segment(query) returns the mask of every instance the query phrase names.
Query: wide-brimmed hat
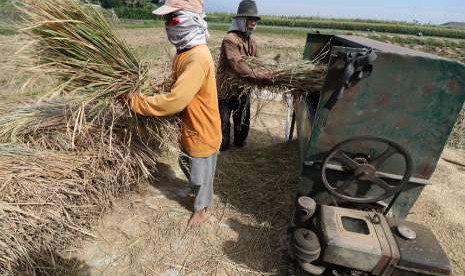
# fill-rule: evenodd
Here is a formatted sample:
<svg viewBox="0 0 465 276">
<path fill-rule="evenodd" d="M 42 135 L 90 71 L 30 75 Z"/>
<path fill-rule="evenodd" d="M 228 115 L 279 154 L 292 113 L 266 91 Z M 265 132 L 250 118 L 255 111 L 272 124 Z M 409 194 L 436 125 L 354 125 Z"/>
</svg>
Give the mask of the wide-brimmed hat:
<svg viewBox="0 0 465 276">
<path fill-rule="evenodd" d="M 181 10 L 186 10 L 201 14 L 202 13 L 204 12 L 204 5 L 203 0 L 166 0 L 163 6 L 160 7 L 153 11 L 152 13 L 156 15 L 164 15 L 172 13 Z"/>
<path fill-rule="evenodd" d="M 258 17 L 258 12 L 257 8 L 256 1 L 252 0 L 244 0 L 240 2 L 237 13 L 234 17 L 234 18 L 239 17 L 252 17 L 256 18 L 260 20 L 261 19 L 259 15 Z"/>
</svg>

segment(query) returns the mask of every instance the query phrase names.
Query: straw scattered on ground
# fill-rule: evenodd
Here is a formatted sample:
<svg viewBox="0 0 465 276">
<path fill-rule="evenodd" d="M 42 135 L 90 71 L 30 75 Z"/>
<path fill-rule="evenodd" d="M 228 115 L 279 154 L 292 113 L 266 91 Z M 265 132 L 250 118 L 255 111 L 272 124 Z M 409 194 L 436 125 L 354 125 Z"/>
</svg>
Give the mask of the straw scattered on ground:
<svg viewBox="0 0 465 276">
<path fill-rule="evenodd" d="M 51 151 L 35 150 L 12 144 L 0 144 L 0 165 L 2 169 L 0 173 L 2 199 L 0 203 L 0 217 L 2 222 L 0 240 L 0 272 L 5 273 L 11 273 L 15 275 L 33 275 L 37 273 L 43 275 L 54 275 L 54 267 L 49 267 L 55 250 L 64 248 L 80 237 L 93 237 L 89 230 L 93 222 L 109 207 L 113 197 L 129 192 L 138 184 L 133 176 L 132 168 L 126 166 L 123 159 L 118 156 L 110 156 L 93 152 L 83 152 L 74 154 Z"/>
<path fill-rule="evenodd" d="M 265 145 L 260 148 L 234 150 L 220 155 L 215 182 L 215 204 L 209 211 L 210 219 L 203 227 L 192 229 L 186 227 L 192 205 L 192 198 L 180 196 L 179 192 L 186 184 L 186 180 L 175 164 L 169 164 L 170 170 L 164 170 L 159 182 L 144 193 L 133 194 L 129 200 L 122 201 L 118 207 L 98 224 L 96 241 L 87 242 L 77 254 L 67 254 L 68 259 L 77 258 L 86 264 L 85 270 L 79 271 L 99 275 L 141 275 L 145 273 L 157 275 L 277 275 L 285 270 L 286 234 L 290 215 L 292 211 L 294 190 L 298 179 L 298 162 L 297 143 Z M 264 133 L 257 134 L 255 138 L 263 137 Z"/>
<path fill-rule="evenodd" d="M 456 123 L 449 138 L 448 145 L 454 148 L 459 149 L 465 149 L 465 108 L 463 109 L 462 109 L 459 115 Z"/>
</svg>

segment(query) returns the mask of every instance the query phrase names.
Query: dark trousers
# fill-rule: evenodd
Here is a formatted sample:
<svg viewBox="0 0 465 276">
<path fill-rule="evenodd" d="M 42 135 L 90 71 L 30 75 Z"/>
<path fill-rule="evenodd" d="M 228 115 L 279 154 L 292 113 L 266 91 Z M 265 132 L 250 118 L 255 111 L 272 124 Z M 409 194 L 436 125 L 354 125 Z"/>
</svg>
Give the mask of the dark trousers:
<svg viewBox="0 0 465 276">
<path fill-rule="evenodd" d="M 229 147 L 230 143 L 230 130 L 231 126 L 230 119 L 232 114 L 233 119 L 234 135 L 234 144 L 239 147 L 245 146 L 245 141 L 248 135 L 249 130 L 250 126 L 250 95 L 245 95 L 240 97 L 233 97 L 228 99 L 224 99 L 219 100 L 219 105 L 223 138 L 220 150 L 225 150 Z"/>
</svg>

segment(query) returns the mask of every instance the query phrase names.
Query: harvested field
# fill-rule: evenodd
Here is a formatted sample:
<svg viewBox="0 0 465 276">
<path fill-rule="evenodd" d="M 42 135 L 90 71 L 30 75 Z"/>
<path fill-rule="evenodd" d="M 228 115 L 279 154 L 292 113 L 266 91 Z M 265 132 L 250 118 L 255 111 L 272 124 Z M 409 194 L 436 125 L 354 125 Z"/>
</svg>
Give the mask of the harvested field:
<svg viewBox="0 0 465 276">
<path fill-rule="evenodd" d="M 90 233 L 94 238 L 77 239 L 65 250 L 47 257 L 43 266 L 49 266 L 48 275 L 276 275 L 285 270 L 283 255 L 286 249 L 284 242 L 294 189 L 298 179 L 298 163 L 297 144 L 283 144 L 286 109 L 281 103 L 272 102 L 265 106 L 260 115 L 254 119 L 248 145 L 242 149 L 235 149 L 220 156 L 215 184 L 215 205 L 210 212 L 211 218 L 204 227 L 188 230 L 185 225 L 190 214 L 191 200 L 178 192 L 185 184 L 185 179 L 176 164 L 176 156 L 166 156 L 157 181 L 148 182 L 139 192 L 118 193 L 120 198 L 109 197 L 108 205 L 112 207 L 110 213 L 102 214 L 99 220 L 91 221 L 94 230 Z M 452 260 L 456 275 L 465 275 L 465 263 L 464 240 L 465 224 L 463 199 L 465 195 L 465 171 L 462 166 L 441 159 L 433 179 L 433 185 L 427 187 L 408 219 L 430 225 Z M 167 43 L 162 28 L 118 30 L 139 56 L 149 59 L 150 75 L 156 75 L 160 70 L 165 71 L 175 50 Z M 0 103 L 23 101 L 37 89 L 25 90 L 25 94 L 12 96 L 21 82 L 11 81 L 25 77 L 19 74 L 9 58 L 23 39 L 19 36 L 0 36 L 0 68 L 6 74 L 0 74 Z M 279 54 L 282 62 L 301 59 L 305 38 L 291 38 L 275 35 L 257 37 L 261 53 L 266 57 L 272 58 Z M 447 148 L 443 158 L 465 164 L 465 153 Z M 217 49 L 224 33 L 212 31 L 211 48 Z M 45 77 L 39 85 L 41 89 L 52 82 Z"/>
</svg>

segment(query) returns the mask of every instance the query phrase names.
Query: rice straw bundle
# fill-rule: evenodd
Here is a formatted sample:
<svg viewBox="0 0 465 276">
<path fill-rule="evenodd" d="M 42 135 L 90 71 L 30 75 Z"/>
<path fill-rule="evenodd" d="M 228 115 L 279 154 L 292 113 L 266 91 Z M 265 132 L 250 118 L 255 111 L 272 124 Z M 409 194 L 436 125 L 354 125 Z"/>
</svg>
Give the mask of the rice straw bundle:
<svg viewBox="0 0 465 276">
<path fill-rule="evenodd" d="M 76 0 L 50 0 L 38 1 L 24 0 L 20 8 L 23 20 L 23 27 L 21 31 L 31 39 L 31 43 L 20 52 L 32 61 L 25 64 L 35 64 L 27 70 L 56 77 L 60 83 L 55 91 L 46 95 L 50 100 L 39 105 L 31 106 L 38 118 L 31 118 L 28 110 L 21 110 L 26 112 L 22 118 L 27 118 L 34 129 L 43 129 L 39 134 L 44 138 L 32 141 L 47 148 L 70 149 L 80 149 L 75 146 L 79 138 L 84 139 L 86 144 L 106 143 L 111 146 L 118 132 L 126 134 L 131 143 L 136 139 L 139 143 L 138 148 L 143 148 L 142 145 L 159 148 L 166 144 L 177 147 L 177 140 L 171 135 L 177 131 L 176 120 L 165 120 L 153 118 L 143 118 L 131 113 L 128 108 L 122 108 L 114 100 L 122 95 L 137 92 L 148 94 L 159 93 L 164 90 L 153 90 L 153 84 L 148 76 L 148 68 L 140 62 L 125 43 L 114 32 L 101 11 L 93 6 L 83 6 Z M 18 140 L 13 132 L 9 140 L 0 138 L 1 141 L 8 142 Z M 71 137 L 63 146 L 64 134 Z M 13 130 L 22 125 L 16 118 L 13 124 L 20 123 Z M 58 124 L 59 131 L 54 129 L 53 122 Z M 128 146 L 127 142 L 121 142 L 120 146 Z M 128 126 L 133 126 L 132 130 L 123 129 Z M 166 89 L 166 84 L 162 84 L 159 88 Z M 16 111 L 11 117 L 19 117 Z M 23 123 L 24 128 L 28 129 L 27 123 Z M 150 143 L 146 139 L 156 140 Z M 137 136 L 144 132 L 144 137 Z M 58 97 L 59 102 L 52 101 Z"/>
<path fill-rule="evenodd" d="M 66 130 L 69 125 L 64 115 L 72 110 L 66 110 L 66 106 L 62 104 L 58 104 L 59 101 L 37 104 L 36 103 L 17 105 L 3 112 L 5 113 L 0 119 L 0 143 L 20 142 L 23 143 L 42 146 L 45 148 L 64 149 L 72 149 L 65 143 L 61 142 L 61 134 L 66 134 Z"/>
<path fill-rule="evenodd" d="M 0 274 L 10 273 L 17 275 L 55 275 L 53 268 L 41 267 L 50 254 L 63 249 L 78 237 L 92 236 L 88 230 L 93 221 L 107 209 L 110 205 L 112 198 L 130 190 L 135 184 L 132 175 L 132 169 L 126 166 L 123 159 L 93 152 L 85 152 L 72 154 L 49 151 L 36 151 L 21 146 L 9 144 L 0 144 L 0 172 L 2 200 L 0 202 Z M 48 274 L 40 269 L 51 269 Z"/>
<path fill-rule="evenodd" d="M 84 112 L 86 116 L 81 117 L 73 111 L 79 110 L 79 106 L 66 99 L 56 100 L 15 106 L 13 110 L 0 118 L 0 143 L 8 143 L 15 142 L 41 148 L 66 151 L 70 150 L 87 151 L 91 150 L 105 152 L 110 155 L 121 152 L 132 157 L 138 166 L 138 171 L 145 177 L 150 177 L 150 171 L 155 170 L 157 157 L 163 152 L 174 148 L 176 150 L 179 132 L 176 127 L 176 119 L 161 119 L 153 117 L 128 117 L 125 108 L 119 104 L 104 103 L 103 106 L 88 104 Z"/>
<path fill-rule="evenodd" d="M 36 65 L 28 69 L 31 71 L 50 74 L 58 77 L 61 81 L 61 86 L 55 93 L 70 93 L 77 94 L 90 100 L 100 98 L 118 97 L 122 94 L 148 89 L 148 69 L 134 55 L 124 41 L 118 38 L 105 18 L 101 11 L 91 6 L 85 6 L 74 0 L 46 0 L 42 1 L 24 0 L 20 9 L 22 13 L 24 27 L 20 31 L 30 37 L 31 42 L 23 51 Z"/>
<path fill-rule="evenodd" d="M 123 94 L 138 92 L 148 93 L 162 93 L 152 89 L 147 67 L 137 59 L 126 44 L 116 35 L 100 10 L 92 6 L 81 5 L 78 0 L 50 0 L 38 1 L 24 0 L 21 8 L 24 26 L 20 31 L 31 38 L 31 44 L 23 50 L 24 54 L 32 59 L 35 65 L 29 69 L 57 77 L 60 85 L 54 93 L 47 95 L 49 99 L 35 105 L 25 105 L 0 121 L 0 141 L 6 142 L 19 141 L 30 145 L 41 146 L 48 149 L 72 150 L 85 150 L 106 148 L 110 155 L 114 146 L 118 149 L 125 148 L 134 156 L 138 154 L 145 154 L 156 160 L 159 151 L 171 147 L 178 148 L 177 129 L 176 119 L 144 118 L 131 113 L 127 107 L 114 101 Z M 140 170 L 147 176 L 149 169 L 140 161 Z"/>
<path fill-rule="evenodd" d="M 299 99 L 310 93 L 316 93 L 320 92 L 324 84 L 324 80 L 326 72 L 326 66 L 308 61 L 303 61 L 286 64 L 279 64 L 273 63 L 257 58 L 247 58 L 245 61 L 252 67 L 265 72 L 269 72 L 273 77 L 273 83 L 271 84 L 250 80 L 242 78 L 236 74 L 231 74 L 227 77 L 220 90 L 227 92 L 222 96 L 228 98 L 234 96 L 240 96 L 246 93 L 252 94 L 253 93 L 257 94 L 263 91 L 269 92 L 272 99 L 280 97 L 284 98 L 290 96 L 295 99 Z"/>
<path fill-rule="evenodd" d="M 24 0 L 21 8 L 24 27 L 20 30 L 31 38 L 31 44 L 23 50 L 24 54 L 33 60 L 36 65 L 28 69 L 57 77 L 60 84 L 56 92 L 48 95 L 49 100 L 34 106 L 25 106 L 0 122 L 0 142 L 22 141 L 25 137 L 14 137 L 20 134 L 17 129 L 22 127 L 30 132 L 28 124 L 35 130 L 42 129 L 39 134 L 47 139 L 34 139 L 47 148 L 70 149 L 80 149 L 75 146 L 79 137 L 83 138 L 86 144 L 106 143 L 111 146 L 117 132 L 125 134 L 131 142 L 136 141 L 140 143 L 139 148 L 145 144 L 158 148 L 168 144 L 178 148 L 177 139 L 173 139 L 173 135 L 177 130 L 176 120 L 169 120 L 139 117 L 129 111 L 129 108 L 121 106 L 114 100 L 124 94 L 142 92 L 146 94 L 161 93 L 161 89 L 155 92 L 148 76 L 148 69 L 139 62 L 126 44 L 116 35 L 100 10 L 92 6 L 81 5 L 78 0 L 50 0 L 38 1 Z M 9 118 L 14 126 L 9 134 L 1 132 L 7 128 L 5 124 Z M 71 137 L 65 147 L 61 142 L 65 134 Z M 55 142 L 50 134 L 55 134 L 60 143 L 47 143 L 47 141 Z M 129 140 L 120 144 L 128 147 Z M 28 122 L 20 122 L 19 118 L 23 118 Z M 161 88 L 167 88 L 164 83 Z M 150 144 L 147 139 L 153 140 Z M 132 126 L 130 130 L 125 128 Z"/>
</svg>

